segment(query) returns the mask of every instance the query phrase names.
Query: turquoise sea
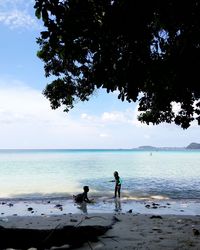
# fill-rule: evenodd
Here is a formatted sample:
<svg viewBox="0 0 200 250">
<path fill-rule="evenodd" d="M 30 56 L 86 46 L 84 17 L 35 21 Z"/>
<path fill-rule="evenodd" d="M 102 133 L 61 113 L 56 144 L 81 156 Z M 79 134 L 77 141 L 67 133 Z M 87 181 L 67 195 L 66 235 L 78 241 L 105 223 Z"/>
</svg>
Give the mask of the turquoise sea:
<svg viewBox="0 0 200 250">
<path fill-rule="evenodd" d="M 48 197 L 49 198 L 68 198 L 77 193 L 82 192 L 82 187 L 87 184 L 90 188 L 90 195 L 100 197 L 113 197 L 114 183 L 108 181 L 113 180 L 113 172 L 118 171 L 122 181 L 122 197 L 139 200 L 146 198 L 154 198 L 163 199 L 167 198 L 174 199 L 200 199 L 200 151 L 185 150 L 175 151 L 155 151 L 123 150 L 0 150 L 0 199 L 11 198 L 21 199 L 26 198 L 35 199 Z"/>
</svg>

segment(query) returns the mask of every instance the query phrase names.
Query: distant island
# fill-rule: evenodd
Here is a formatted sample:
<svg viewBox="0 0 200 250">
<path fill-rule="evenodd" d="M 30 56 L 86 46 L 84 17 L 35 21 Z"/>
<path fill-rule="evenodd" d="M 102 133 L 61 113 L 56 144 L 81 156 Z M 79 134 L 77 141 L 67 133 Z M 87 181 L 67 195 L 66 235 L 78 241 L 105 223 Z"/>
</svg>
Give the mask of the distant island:
<svg viewBox="0 0 200 250">
<path fill-rule="evenodd" d="M 195 142 L 191 143 L 185 148 L 188 149 L 200 149 L 200 143 L 193 143 Z"/>
<path fill-rule="evenodd" d="M 143 150 L 155 151 L 158 150 L 185 150 L 183 149 L 188 150 L 200 149 L 200 143 L 193 143 L 195 142 L 191 143 L 188 146 L 184 147 L 161 147 L 147 146 L 149 145 L 145 146 L 141 146 L 136 149 Z"/>
<path fill-rule="evenodd" d="M 152 146 L 141 146 L 139 147 L 138 148 L 138 149 L 147 150 L 156 150 L 159 148 Z"/>
</svg>

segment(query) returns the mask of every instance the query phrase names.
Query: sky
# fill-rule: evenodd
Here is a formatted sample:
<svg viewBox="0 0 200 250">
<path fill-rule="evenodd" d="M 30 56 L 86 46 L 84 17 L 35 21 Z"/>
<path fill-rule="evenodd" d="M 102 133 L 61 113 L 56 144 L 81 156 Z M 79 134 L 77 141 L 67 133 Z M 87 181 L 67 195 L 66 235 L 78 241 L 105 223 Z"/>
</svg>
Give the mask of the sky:
<svg viewBox="0 0 200 250">
<path fill-rule="evenodd" d="M 88 102 L 80 102 L 68 113 L 64 112 L 62 107 L 56 110 L 52 110 L 49 102 L 42 94 L 43 89 L 50 80 L 44 76 L 44 66 L 41 60 L 35 56 L 39 48 L 36 42 L 36 40 L 43 28 L 42 23 L 38 21 L 34 14 L 34 0 L 0 0 L 0 29 L 1 33 L 0 46 L 0 149 L 77 149 L 88 148 L 95 149 L 99 148 L 106 149 L 114 149 L 123 148 L 128 149 L 146 145 L 170 147 L 184 147 L 193 142 L 200 142 L 200 127 L 193 123 L 189 129 L 185 130 L 173 124 L 149 125 L 142 124 L 137 120 L 138 110 L 137 111 L 138 104 L 123 102 L 117 99 L 117 92 L 107 94 L 104 90 L 100 90 L 94 94 Z"/>
</svg>

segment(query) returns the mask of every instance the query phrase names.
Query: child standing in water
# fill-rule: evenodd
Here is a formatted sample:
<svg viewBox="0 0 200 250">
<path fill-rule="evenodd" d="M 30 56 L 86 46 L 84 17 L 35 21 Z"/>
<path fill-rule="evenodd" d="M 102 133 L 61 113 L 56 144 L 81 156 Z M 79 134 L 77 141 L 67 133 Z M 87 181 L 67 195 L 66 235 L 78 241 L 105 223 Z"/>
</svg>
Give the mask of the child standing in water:
<svg viewBox="0 0 200 250">
<path fill-rule="evenodd" d="M 122 184 L 121 178 L 120 178 L 118 173 L 116 170 L 113 175 L 114 175 L 115 180 L 112 181 L 115 182 L 115 187 L 114 198 L 118 197 L 117 196 L 117 193 L 119 198 L 120 198 L 121 182 Z"/>
</svg>

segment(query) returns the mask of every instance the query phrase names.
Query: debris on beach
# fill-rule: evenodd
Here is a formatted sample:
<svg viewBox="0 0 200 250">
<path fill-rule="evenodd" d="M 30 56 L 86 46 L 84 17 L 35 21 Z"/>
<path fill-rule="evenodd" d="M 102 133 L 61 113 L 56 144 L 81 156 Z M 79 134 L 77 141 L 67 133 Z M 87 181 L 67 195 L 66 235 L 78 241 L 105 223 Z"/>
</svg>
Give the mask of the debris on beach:
<svg viewBox="0 0 200 250">
<path fill-rule="evenodd" d="M 195 236 L 200 235 L 200 234 L 199 230 L 198 230 L 194 228 L 193 229 L 193 233 Z"/>
<path fill-rule="evenodd" d="M 55 204 L 55 208 L 57 208 L 61 211 L 63 211 L 63 208 L 61 204 L 57 204 L 56 206 Z"/>
<path fill-rule="evenodd" d="M 162 208 L 166 208 L 168 207 L 166 205 L 170 205 L 168 202 L 167 204 L 165 205 L 161 205 L 157 203 L 152 202 L 154 203 L 150 204 L 146 204 L 145 206 L 147 209 L 151 209 L 149 208 L 154 209 Z M 169 206 L 168 208 L 170 208 Z"/>
<path fill-rule="evenodd" d="M 157 209 L 159 206 L 160 205 L 156 203 L 152 203 L 152 206 L 148 204 L 144 206 L 149 209 L 149 208 L 153 209 Z"/>
<path fill-rule="evenodd" d="M 149 218 L 152 219 L 163 219 L 162 216 L 158 215 L 153 215 Z"/>
<path fill-rule="evenodd" d="M 70 219 L 70 222 L 78 222 L 78 220 L 76 219 Z"/>
<path fill-rule="evenodd" d="M 152 229 L 152 230 L 158 232 L 158 233 L 162 233 L 162 230 L 160 228 L 156 227 L 155 227 L 153 228 Z"/>
<path fill-rule="evenodd" d="M 62 205 L 60 204 L 56 204 L 55 207 L 58 208 L 62 207 Z"/>
</svg>

